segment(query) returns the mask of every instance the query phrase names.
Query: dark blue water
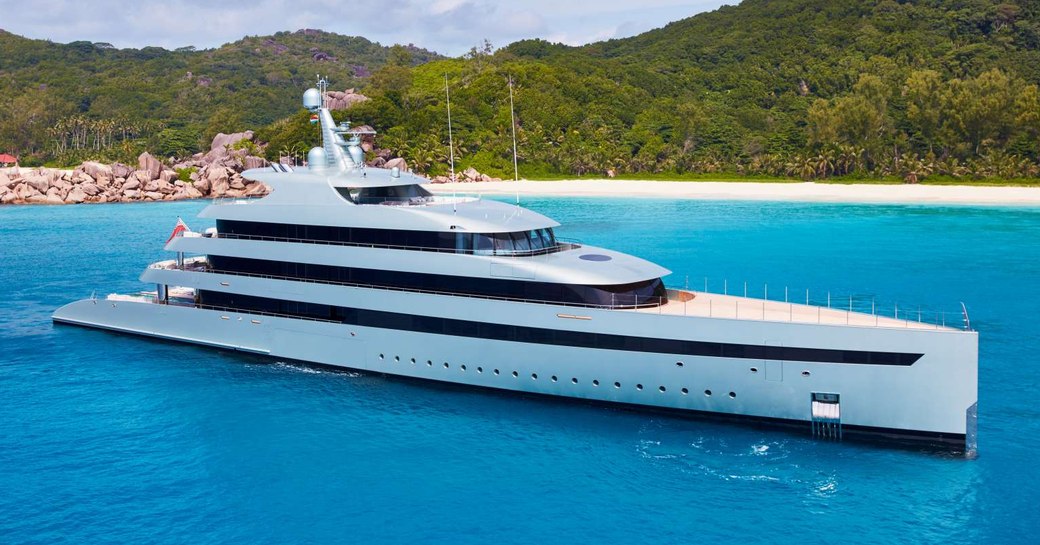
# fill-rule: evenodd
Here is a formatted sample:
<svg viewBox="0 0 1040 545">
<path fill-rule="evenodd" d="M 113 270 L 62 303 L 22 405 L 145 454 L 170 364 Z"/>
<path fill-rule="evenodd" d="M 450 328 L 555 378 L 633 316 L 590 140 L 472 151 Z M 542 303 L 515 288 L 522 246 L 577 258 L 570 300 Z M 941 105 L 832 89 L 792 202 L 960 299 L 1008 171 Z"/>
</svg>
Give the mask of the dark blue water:
<svg viewBox="0 0 1040 545">
<path fill-rule="evenodd" d="M 955 310 L 964 300 L 981 335 L 978 460 L 871 446 L 815 442 L 799 434 L 701 422 L 345 373 L 318 372 L 217 351 L 50 324 L 50 312 L 71 299 L 143 288 L 135 279 L 148 262 L 167 257 L 159 250 L 180 214 L 195 230 L 208 226 L 193 217 L 204 203 L 0 208 L 0 543 L 317 543 L 368 542 L 527 543 L 538 542 L 959 543 L 1032 541 L 1040 530 L 1040 498 L 1036 453 L 1040 444 L 1040 375 L 1036 353 L 1040 339 L 1040 209 L 531 198 L 524 205 L 561 220 L 559 234 L 641 255 L 672 269 L 671 284 L 721 289 L 723 280 L 759 296 L 768 282 L 771 298 L 781 298 L 784 284 L 801 293 L 859 294 L 887 303 Z"/>
</svg>

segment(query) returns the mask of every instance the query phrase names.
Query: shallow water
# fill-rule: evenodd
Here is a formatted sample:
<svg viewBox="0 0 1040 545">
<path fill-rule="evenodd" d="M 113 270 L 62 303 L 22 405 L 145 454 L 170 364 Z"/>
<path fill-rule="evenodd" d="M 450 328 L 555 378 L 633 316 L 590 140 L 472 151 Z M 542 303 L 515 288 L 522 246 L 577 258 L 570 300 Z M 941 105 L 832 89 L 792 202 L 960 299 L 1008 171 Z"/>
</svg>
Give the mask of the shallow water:
<svg viewBox="0 0 1040 545">
<path fill-rule="evenodd" d="M 168 258 L 160 249 L 179 214 L 196 230 L 209 226 L 194 217 L 205 202 L 0 208 L 0 543 L 109 542 L 211 543 L 444 542 L 458 543 L 603 542 L 905 542 L 960 543 L 1019 541 L 1040 531 L 1035 454 L 1040 446 L 1039 377 L 1032 354 L 1040 338 L 1035 309 L 1040 297 L 1040 209 L 555 198 L 524 198 L 525 206 L 560 220 L 558 234 L 644 256 L 673 270 L 669 285 L 718 290 L 742 291 L 747 280 L 749 295 L 783 299 L 784 285 L 794 294 L 875 301 L 880 306 L 949 311 L 949 321 L 959 320 L 959 301 L 965 302 L 980 336 L 980 457 L 976 460 L 850 443 L 815 442 L 800 434 L 681 419 L 347 373 L 328 372 L 206 349 L 50 324 L 50 312 L 71 299 L 144 288 L 136 279 L 148 262 Z"/>
</svg>

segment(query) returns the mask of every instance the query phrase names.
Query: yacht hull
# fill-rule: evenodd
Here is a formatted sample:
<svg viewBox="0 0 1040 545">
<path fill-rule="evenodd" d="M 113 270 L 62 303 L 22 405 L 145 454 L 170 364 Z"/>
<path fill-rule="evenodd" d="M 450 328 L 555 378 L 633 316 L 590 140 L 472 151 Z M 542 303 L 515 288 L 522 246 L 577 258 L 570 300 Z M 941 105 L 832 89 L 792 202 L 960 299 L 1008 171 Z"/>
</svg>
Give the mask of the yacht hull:
<svg viewBox="0 0 1040 545">
<path fill-rule="evenodd" d="M 617 333 L 617 324 L 664 339 L 692 339 L 765 346 L 811 347 L 815 349 L 848 350 L 862 343 L 922 354 L 912 365 L 881 365 L 769 360 L 565 346 L 413 331 L 391 327 L 370 327 L 331 322 L 143 302 L 88 299 L 67 304 L 54 312 L 54 321 L 324 365 L 419 379 L 719 417 L 744 419 L 797 426 L 809 434 L 819 429 L 813 401 L 818 394 L 840 395 L 840 436 L 910 441 L 966 452 L 974 450 L 973 421 L 977 391 L 977 334 L 964 331 L 834 327 L 815 324 L 789 324 L 634 313 L 617 318 L 617 311 L 574 308 L 500 301 L 478 301 L 494 308 L 487 315 L 509 317 L 511 323 L 546 323 L 547 315 L 563 329 L 606 334 Z M 411 303 L 435 315 L 445 302 L 433 299 Z"/>
</svg>

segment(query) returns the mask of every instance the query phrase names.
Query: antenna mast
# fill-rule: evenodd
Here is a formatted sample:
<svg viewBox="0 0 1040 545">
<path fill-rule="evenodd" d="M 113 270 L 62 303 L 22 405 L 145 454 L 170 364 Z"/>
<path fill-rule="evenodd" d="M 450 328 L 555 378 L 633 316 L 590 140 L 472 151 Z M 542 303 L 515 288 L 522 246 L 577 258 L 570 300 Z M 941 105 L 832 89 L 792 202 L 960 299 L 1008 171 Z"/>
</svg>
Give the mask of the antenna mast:
<svg viewBox="0 0 1040 545">
<path fill-rule="evenodd" d="M 327 90 L 328 84 L 327 77 L 324 79 L 319 73 L 316 77 L 318 78 L 317 87 L 321 97 L 320 104 L 320 108 L 323 109 L 327 108 Z M 321 147 L 325 149 L 324 134 L 324 130 L 319 129 L 320 141 Z M 319 126 L 320 128 L 320 120 L 319 122 Z"/>
<path fill-rule="evenodd" d="M 516 137 L 516 127 L 514 110 L 513 91 L 513 82 L 510 74 L 509 79 L 510 105 L 511 123 L 512 130 L 514 169 L 514 182 L 518 182 L 517 150 Z M 517 206 L 519 204 L 519 189 L 517 186 L 516 199 Z"/>
<path fill-rule="evenodd" d="M 318 88 L 320 92 L 321 96 L 321 108 L 327 108 L 327 88 L 328 84 L 327 77 L 321 77 L 319 73 L 318 78 Z"/>
</svg>

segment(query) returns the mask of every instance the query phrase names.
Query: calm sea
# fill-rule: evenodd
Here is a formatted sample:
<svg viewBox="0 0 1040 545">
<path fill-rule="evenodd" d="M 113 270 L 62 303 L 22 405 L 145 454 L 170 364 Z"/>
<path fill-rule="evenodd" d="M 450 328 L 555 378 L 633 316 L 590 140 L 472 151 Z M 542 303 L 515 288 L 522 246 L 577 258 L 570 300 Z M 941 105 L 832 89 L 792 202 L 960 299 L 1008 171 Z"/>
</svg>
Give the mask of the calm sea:
<svg viewBox="0 0 1040 545">
<path fill-rule="evenodd" d="M 856 296 L 903 309 L 958 310 L 964 301 L 980 337 L 979 456 L 978 460 L 848 443 L 816 442 L 803 435 L 408 382 L 375 376 L 317 371 L 219 351 L 50 324 L 50 312 L 65 302 L 92 294 L 142 289 L 136 278 L 150 261 L 169 257 L 159 250 L 180 215 L 196 230 L 209 226 L 194 217 L 205 202 L 0 208 L 0 543 L 499 543 L 896 543 L 1005 543 L 1035 540 L 1040 530 L 1040 400 L 1040 209 L 549 198 L 524 198 L 524 205 L 563 222 L 558 234 L 644 256 L 674 270 L 670 285 L 731 290 L 761 297 L 767 283 L 772 300 L 810 289 L 811 298 Z"/>
</svg>

